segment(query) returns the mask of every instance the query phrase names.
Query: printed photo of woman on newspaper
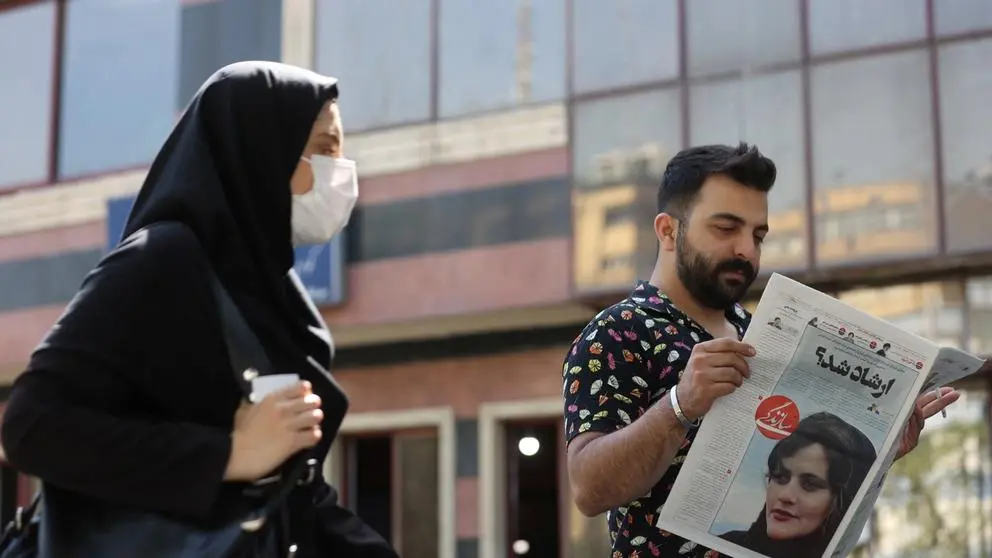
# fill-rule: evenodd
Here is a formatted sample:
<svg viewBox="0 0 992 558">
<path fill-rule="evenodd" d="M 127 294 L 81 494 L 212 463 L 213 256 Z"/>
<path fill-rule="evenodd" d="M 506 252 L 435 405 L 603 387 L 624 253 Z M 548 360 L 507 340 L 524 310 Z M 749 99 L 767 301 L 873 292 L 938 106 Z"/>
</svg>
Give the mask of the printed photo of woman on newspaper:
<svg viewBox="0 0 992 558">
<path fill-rule="evenodd" d="M 749 529 L 719 533 L 721 538 L 772 558 L 820 558 L 831 540 L 876 457 L 875 447 L 866 435 L 836 415 L 826 412 L 818 412 L 802 419 L 793 433 L 776 443 L 767 457 L 767 478 L 764 504 Z"/>
</svg>

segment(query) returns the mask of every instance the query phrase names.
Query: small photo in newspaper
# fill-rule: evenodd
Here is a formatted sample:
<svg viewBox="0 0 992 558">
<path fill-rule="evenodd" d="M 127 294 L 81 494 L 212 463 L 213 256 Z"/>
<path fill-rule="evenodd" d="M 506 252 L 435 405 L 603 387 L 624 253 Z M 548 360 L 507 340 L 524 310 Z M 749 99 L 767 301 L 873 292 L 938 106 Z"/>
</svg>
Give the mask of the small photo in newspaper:
<svg viewBox="0 0 992 558">
<path fill-rule="evenodd" d="M 847 333 L 818 327 L 816 323 L 801 325 L 800 341 L 787 368 L 791 373 L 782 375 L 773 392 L 758 404 L 754 415 L 755 431 L 708 533 L 771 558 L 820 558 L 832 540 L 892 429 L 900 426 L 893 423 L 912 387 L 911 378 L 899 378 L 909 371 L 900 364 L 886 359 L 882 347 L 875 348 L 849 342 Z"/>
</svg>

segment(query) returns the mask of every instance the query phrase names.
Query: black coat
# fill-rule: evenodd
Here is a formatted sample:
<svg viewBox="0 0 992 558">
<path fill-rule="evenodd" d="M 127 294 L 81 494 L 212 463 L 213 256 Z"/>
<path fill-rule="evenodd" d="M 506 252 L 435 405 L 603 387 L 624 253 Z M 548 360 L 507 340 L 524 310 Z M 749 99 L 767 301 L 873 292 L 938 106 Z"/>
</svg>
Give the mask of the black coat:
<svg viewBox="0 0 992 558">
<path fill-rule="evenodd" d="M 7 458 L 16 468 L 96 504 L 123 504 L 204 521 L 222 515 L 237 503 L 236 488 L 222 481 L 230 451 L 230 430 L 242 392 L 229 365 L 220 320 L 210 286 L 210 270 L 218 276 L 261 341 L 276 372 L 294 372 L 311 382 L 324 403 L 323 439 L 312 455 L 322 462 L 347 410 L 347 399 L 325 369 L 330 369 L 333 352 L 331 337 L 306 294 L 292 279 L 293 250 L 290 240 L 290 179 L 321 105 L 338 94 L 336 80 L 277 63 L 241 63 L 220 70 L 199 91 L 151 167 L 125 229 L 128 240 L 101 261 L 86 278 L 80 291 L 31 357 L 27 370 L 16 380 L 4 417 L 2 436 Z M 294 537 L 300 544 L 300 556 L 397 556 L 387 543 L 350 512 L 338 505 L 336 491 L 318 482 L 292 495 Z"/>
</svg>

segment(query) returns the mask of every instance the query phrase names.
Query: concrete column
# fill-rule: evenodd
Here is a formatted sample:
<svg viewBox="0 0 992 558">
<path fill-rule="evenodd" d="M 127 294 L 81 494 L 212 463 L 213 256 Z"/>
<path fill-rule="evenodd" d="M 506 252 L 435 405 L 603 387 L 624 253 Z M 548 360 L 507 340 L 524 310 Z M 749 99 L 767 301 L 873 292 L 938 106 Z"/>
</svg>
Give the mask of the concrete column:
<svg viewBox="0 0 992 558">
<path fill-rule="evenodd" d="M 314 42 L 314 32 L 315 0 L 282 0 L 282 33 L 281 58 L 282 62 L 306 68 L 313 68 L 314 58 L 313 48 Z"/>
</svg>

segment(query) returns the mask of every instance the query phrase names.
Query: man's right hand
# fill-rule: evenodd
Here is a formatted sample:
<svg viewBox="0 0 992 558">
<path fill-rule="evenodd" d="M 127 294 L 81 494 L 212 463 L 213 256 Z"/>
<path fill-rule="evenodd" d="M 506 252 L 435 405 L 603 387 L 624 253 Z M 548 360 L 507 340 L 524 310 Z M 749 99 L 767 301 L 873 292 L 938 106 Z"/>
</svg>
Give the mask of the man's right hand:
<svg viewBox="0 0 992 558">
<path fill-rule="evenodd" d="M 305 381 L 270 394 L 260 402 L 240 409 L 236 413 L 232 435 L 232 448 L 224 479 L 230 481 L 255 481 L 271 472 L 298 451 L 312 447 L 318 443 L 321 437 L 320 423 L 323 418 L 320 397 L 312 393 L 310 383 Z"/>
<path fill-rule="evenodd" d="M 749 367 L 744 358 L 754 356 L 755 352 L 752 346 L 736 340 L 724 338 L 697 343 L 694 347 L 679 383 L 677 393 L 680 407 L 688 419 L 693 420 L 706 414 L 715 400 L 735 391 L 750 374 Z"/>
</svg>

